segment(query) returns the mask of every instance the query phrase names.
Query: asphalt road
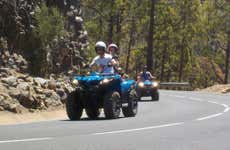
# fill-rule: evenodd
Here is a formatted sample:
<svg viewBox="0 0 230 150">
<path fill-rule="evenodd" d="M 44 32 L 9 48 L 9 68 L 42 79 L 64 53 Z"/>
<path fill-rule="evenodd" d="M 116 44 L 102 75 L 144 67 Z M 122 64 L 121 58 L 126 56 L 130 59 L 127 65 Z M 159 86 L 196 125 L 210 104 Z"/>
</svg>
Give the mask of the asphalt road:
<svg viewBox="0 0 230 150">
<path fill-rule="evenodd" d="M 131 118 L 123 118 L 112 120 L 104 120 L 103 116 L 98 120 L 91 120 L 83 119 L 79 121 L 69 121 L 65 118 L 62 120 L 41 122 L 36 123 L 0 126 L 0 150 L 230 150 L 230 95 L 207 94 L 203 93 L 193 92 L 160 91 L 160 102 L 140 102 L 139 105 L 138 116 Z"/>
</svg>

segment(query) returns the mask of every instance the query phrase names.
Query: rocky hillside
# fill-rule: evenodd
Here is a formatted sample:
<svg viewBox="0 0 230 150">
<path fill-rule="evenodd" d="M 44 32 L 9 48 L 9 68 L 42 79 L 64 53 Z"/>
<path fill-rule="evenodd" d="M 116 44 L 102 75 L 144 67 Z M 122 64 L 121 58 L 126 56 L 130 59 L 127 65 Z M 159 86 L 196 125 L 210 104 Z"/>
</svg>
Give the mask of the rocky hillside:
<svg viewBox="0 0 230 150">
<path fill-rule="evenodd" d="M 87 48 L 88 46 L 87 33 L 84 28 L 81 9 L 79 0 L 69 1 L 71 0 L 19 0 L 0 0 L 0 49 L 9 50 L 23 55 L 24 58 L 28 61 L 29 73 L 38 76 L 47 76 L 51 73 L 67 72 L 73 66 L 81 66 L 83 61 L 87 60 Z"/>
<path fill-rule="evenodd" d="M 66 75 L 72 70 L 78 73 L 83 62 L 87 60 L 87 48 L 88 46 L 87 33 L 84 28 L 81 9 L 79 0 L 70 1 L 62 0 L 10 0 L 0 0 L 0 111 L 8 111 L 16 113 L 31 112 L 41 110 L 54 109 L 62 107 L 66 99 L 66 95 L 73 90 L 70 80 L 70 78 Z"/>
<path fill-rule="evenodd" d="M 230 93 L 230 84 L 224 85 L 218 85 L 220 84 L 216 85 L 200 90 L 203 92 L 208 92 L 221 93 L 225 94 Z"/>
<path fill-rule="evenodd" d="M 65 102 L 68 93 L 73 90 L 73 88 L 68 77 L 59 75 L 57 76 L 51 75 L 49 79 L 46 79 L 38 77 L 33 77 L 26 73 L 25 73 L 28 67 L 28 63 L 22 56 L 15 53 L 10 54 L 8 51 L 0 52 L 1 67 L 0 68 L 0 111 L 8 111 L 16 113 L 31 112 L 41 110 L 45 110 L 56 109 L 62 107 Z"/>
</svg>

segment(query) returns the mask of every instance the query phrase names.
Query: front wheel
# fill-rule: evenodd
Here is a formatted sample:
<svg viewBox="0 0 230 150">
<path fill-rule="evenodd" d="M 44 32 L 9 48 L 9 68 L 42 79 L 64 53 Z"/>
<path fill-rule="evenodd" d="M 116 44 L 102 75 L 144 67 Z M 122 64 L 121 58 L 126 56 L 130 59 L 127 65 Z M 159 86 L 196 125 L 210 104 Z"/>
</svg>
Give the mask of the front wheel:
<svg viewBox="0 0 230 150">
<path fill-rule="evenodd" d="M 79 95 L 78 91 L 74 91 L 70 93 L 69 94 L 67 98 L 66 104 L 66 108 L 67 116 L 68 116 L 70 120 L 79 120 L 81 118 L 83 110 L 83 107 L 81 103 L 80 94 Z"/>
<path fill-rule="evenodd" d="M 159 92 L 157 92 L 153 94 L 152 97 L 152 101 L 159 101 Z"/>
<path fill-rule="evenodd" d="M 87 116 L 91 119 L 97 119 L 99 117 L 100 113 L 100 112 L 96 99 L 95 101 L 95 97 L 91 96 L 90 100 L 89 98 L 88 101 L 86 103 L 85 109 Z"/>
<path fill-rule="evenodd" d="M 126 107 L 122 108 L 123 113 L 125 117 L 132 117 L 136 116 L 138 109 L 138 101 L 139 99 L 137 94 L 135 90 L 132 90 L 131 92 L 130 90 L 128 102 L 128 107 Z"/>
<path fill-rule="evenodd" d="M 99 109 L 91 108 L 86 108 L 85 110 L 87 115 L 89 119 L 97 119 L 98 118 L 100 114 L 100 110 Z"/>
<path fill-rule="evenodd" d="M 105 117 L 108 119 L 115 119 L 119 117 L 120 115 L 120 107 L 121 109 L 120 102 L 121 100 L 119 92 L 115 91 L 111 91 L 113 92 L 110 92 L 106 94 L 105 93 L 104 100 L 104 109 Z"/>
</svg>

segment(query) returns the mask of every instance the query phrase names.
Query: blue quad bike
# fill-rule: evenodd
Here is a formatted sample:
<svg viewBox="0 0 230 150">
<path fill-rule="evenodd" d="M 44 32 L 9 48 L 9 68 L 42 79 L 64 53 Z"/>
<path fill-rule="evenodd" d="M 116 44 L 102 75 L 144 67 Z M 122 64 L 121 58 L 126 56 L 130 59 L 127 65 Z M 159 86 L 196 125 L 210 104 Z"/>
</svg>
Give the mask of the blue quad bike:
<svg viewBox="0 0 230 150">
<path fill-rule="evenodd" d="M 136 90 L 139 98 L 139 102 L 140 101 L 142 97 L 151 97 L 151 100 L 154 101 L 159 101 L 159 93 L 158 89 L 159 87 L 159 83 L 156 81 L 144 80 L 146 81 L 139 81 L 136 85 Z"/>
<path fill-rule="evenodd" d="M 73 82 L 77 83 L 78 85 L 76 89 L 68 95 L 66 104 L 66 108 L 67 114 L 70 120 L 79 120 L 81 117 L 84 109 L 89 119 L 96 119 L 100 116 L 100 111 L 103 107 L 105 116 L 108 119 L 115 119 L 120 116 L 121 108 L 125 117 L 133 117 L 137 114 L 138 106 L 138 98 L 137 94 L 135 90 L 135 80 L 125 80 L 121 79 L 120 75 L 114 74 L 101 74 L 94 72 L 87 76 L 75 76 Z"/>
</svg>

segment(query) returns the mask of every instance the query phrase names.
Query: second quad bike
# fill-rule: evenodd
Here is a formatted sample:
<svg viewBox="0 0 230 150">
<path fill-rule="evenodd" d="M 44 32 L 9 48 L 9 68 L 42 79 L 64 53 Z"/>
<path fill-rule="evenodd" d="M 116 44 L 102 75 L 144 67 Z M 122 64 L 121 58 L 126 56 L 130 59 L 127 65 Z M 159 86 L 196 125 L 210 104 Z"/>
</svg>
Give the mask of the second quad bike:
<svg viewBox="0 0 230 150">
<path fill-rule="evenodd" d="M 146 81 L 139 81 L 136 86 L 137 93 L 140 101 L 142 97 L 151 97 L 151 100 L 154 101 L 154 100 L 157 101 L 159 100 L 159 93 L 158 89 L 159 87 L 159 83 L 156 81 L 144 80 Z"/>
</svg>

